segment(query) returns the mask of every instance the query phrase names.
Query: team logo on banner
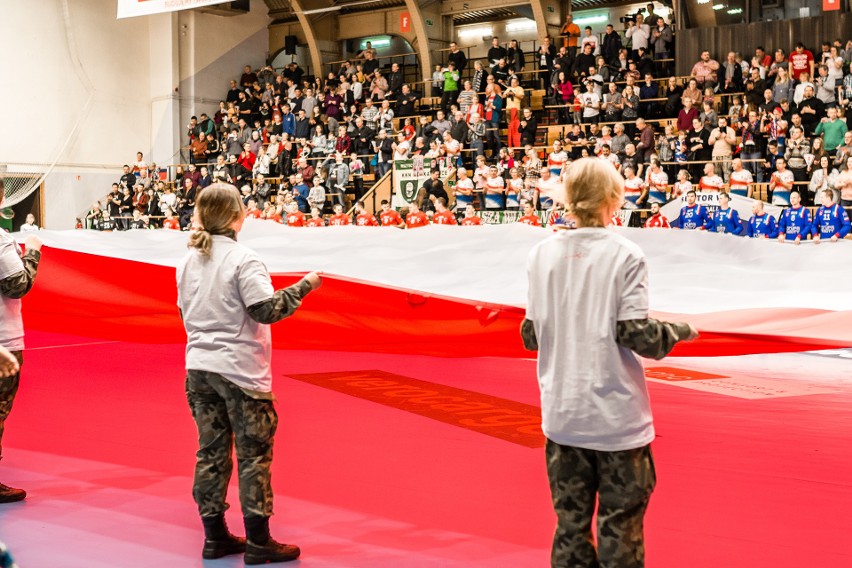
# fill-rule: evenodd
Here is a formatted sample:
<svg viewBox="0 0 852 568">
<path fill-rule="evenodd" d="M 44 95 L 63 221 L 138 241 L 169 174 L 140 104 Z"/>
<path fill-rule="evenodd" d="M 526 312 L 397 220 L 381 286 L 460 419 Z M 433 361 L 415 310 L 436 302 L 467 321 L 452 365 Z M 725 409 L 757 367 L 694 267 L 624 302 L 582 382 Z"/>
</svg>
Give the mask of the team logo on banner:
<svg viewBox="0 0 852 568">
<path fill-rule="evenodd" d="M 450 161 L 446 158 L 424 158 L 419 155 L 409 160 L 397 160 L 393 162 L 393 186 L 394 190 L 393 207 L 398 208 L 407 207 L 409 203 L 415 200 L 420 189 L 425 181 L 429 179 L 431 171 L 436 162 L 440 172 L 441 179 L 445 179 L 450 174 L 451 166 Z"/>
</svg>

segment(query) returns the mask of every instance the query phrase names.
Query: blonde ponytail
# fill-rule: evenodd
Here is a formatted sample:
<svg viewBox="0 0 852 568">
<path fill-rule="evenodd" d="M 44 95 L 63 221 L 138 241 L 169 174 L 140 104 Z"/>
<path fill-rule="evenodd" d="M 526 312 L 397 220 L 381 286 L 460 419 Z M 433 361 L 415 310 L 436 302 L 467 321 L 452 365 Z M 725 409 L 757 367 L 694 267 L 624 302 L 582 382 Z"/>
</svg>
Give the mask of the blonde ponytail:
<svg viewBox="0 0 852 568">
<path fill-rule="evenodd" d="M 199 191 L 196 198 L 195 213 L 195 218 L 200 225 L 189 238 L 188 247 L 197 249 L 201 254 L 209 255 L 212 249 L 213 242 L 212 235 L 229 235 L 233 233 L 233 223 L 244 216 L 244 206 L 238 190 L 235 186 L 223 183 L 215 183 Z"/>
</svg>

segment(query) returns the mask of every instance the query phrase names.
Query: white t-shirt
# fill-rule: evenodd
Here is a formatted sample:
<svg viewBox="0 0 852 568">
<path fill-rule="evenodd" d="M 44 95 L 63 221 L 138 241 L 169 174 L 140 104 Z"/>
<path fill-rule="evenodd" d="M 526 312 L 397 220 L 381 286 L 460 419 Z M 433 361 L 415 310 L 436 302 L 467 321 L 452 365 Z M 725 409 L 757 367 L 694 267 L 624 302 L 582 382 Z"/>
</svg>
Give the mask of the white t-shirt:
<svg viewBox="0 0 852 568">
<path fill-rule="evenodd" d="M 24 331 L 21 313 L 21 300 L 0 296 L 0 345 L 12 351 L 19 351 L 24 349 Z M 0 230 L 0 281 L 24 270 L 25 268 L 20 256 L 17 242 L 5 231 Z"/>
<path fill-rule="evenodd" d="M 23 233 L 32 232 L 36 232 L 40 230 L 40 229 L 37 224 L 35 224 L 23 223 L 20 228 L 19 231 Z"/>
<path fill-rule="evenodd" d="M 178 300 L 187 334 L 186 369 L 216 372 L 241 388 L 262 392 L 271 392 L 271 331 L 269 325 L 256 322 L 248 315 L 247 308 L 273 297 L 274 291 L 267 268 L 256 253 L 226 236 L 215 235 L 210 256 L 206 257 L 194 248 L 190 250 L 177 268 Z"/>
<path fill-rule="evenodd" d="M 547 438 L 559 444 L 601 451 L 619 451 L 638 448 L 650 443 L 655 436 L 649 399 L 641 360 L 631 350 L 618 346 L 615 335 L 617 321 L 648 318 L 648 269 L 644 255 L 638 246 L 612 230 L 600 228 L 583 228 L 560 232 L 537 245 L 528 258 L 529 291 L 526 318 L 533 322 L 538 342 L 538 373 L 542 407 L 542 428 Z"/>
</svg>

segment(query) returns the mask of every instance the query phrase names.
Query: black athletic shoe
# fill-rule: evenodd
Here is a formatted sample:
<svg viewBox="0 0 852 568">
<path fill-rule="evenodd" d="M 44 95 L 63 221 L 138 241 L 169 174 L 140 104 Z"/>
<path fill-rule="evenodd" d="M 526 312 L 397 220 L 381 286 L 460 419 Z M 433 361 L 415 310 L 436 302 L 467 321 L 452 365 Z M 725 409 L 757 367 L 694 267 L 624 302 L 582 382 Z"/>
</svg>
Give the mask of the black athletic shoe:
<svg viewBox="0 0 852 568">
<path fill-rule="evenodd" d="M 250 540 L 246 544 L 246 548 L 244 560 L 246 565 L 255 565 L 291 561 L 300 557 L 300 550 L 298 546 L 279 543 L 272 538 L 264 545 L 253 544 Z"/>
<path fill-rule="evenodd" d="M 229 555 L 245 553 L 246 549 L 246 539 L 229 534 L 227 538 L 223 539 L 205 539 L 203 548 L 202 557 L 205 559 L 217 559 Z"/>
<path fill-rule="evenodd" d="M 22 501 L 26 498 L 27 492 L 21 489 L 12 488 L 0 483 L 0 503 L 9 503 Z"/>
</svg>

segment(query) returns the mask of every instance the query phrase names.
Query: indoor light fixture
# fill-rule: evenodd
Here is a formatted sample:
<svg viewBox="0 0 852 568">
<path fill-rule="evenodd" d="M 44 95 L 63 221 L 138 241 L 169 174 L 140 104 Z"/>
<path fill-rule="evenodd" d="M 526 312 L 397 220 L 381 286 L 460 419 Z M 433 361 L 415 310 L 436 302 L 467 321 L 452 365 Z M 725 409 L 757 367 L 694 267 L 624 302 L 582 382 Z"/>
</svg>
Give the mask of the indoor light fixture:
<svg viewBox="0 0 852 568">
<path fill-rule="evenodd" d="M 723 4 L 716 4 L 712 6 L 712 9 L 716 11 L 721 10 L 725 8 L 725 5 Z"/>
<path fill-rule="evenodd" d="M 537 29 L 535 21 L 530 19 L 521 19 L 507 22 L 505 26 L 506 32 L 513 33 L 528 31 L 533 31 Z"/>
<path fill-rule="evenodd" d="M 477 26 L 473 27 L 467 27 L 459 28 L 458 35 L 460 37 L 475 37 L 473 36 L 481 37 L 488 36 L 492 35 L 492 28 L 489 26 Z"/>
<path fill-rule="evenodd" d="M 726 12 L 730 15 L 733 15 L 740 14 L 743 12 L 742 8 L 732 8 L 734 9 L 730 9 Z"/>
</svg>

